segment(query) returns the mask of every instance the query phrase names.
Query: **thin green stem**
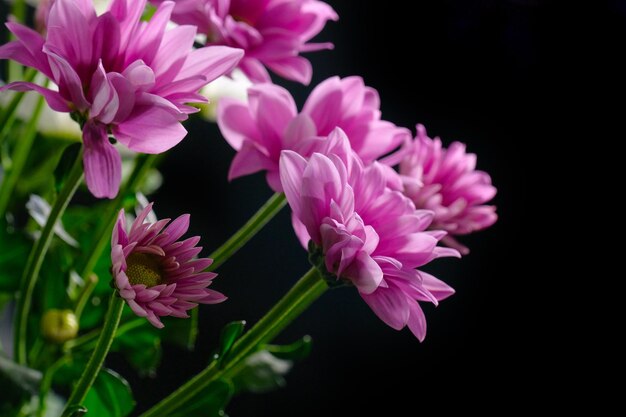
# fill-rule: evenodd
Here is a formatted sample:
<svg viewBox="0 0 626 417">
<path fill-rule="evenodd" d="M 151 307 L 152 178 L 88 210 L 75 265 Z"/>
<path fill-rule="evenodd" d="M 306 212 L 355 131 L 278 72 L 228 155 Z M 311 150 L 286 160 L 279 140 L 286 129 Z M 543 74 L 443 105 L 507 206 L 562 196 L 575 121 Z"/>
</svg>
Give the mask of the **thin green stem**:
<svg viewBox="0 0 626 417">
<path fill-rule="evenodd" d="M 98 278 L 96 274 L 90 273 L 86 279 L 86 283 L 81 292 L 75 306 L 74 311 L 75 316 L 78 323 L 80 323 L 80 319 L 83 311 L 86 305 L 98 283 Z"/>
<path fill-rule="evenodd" d="M 276 193 L 234 234 L 234 235 L 212 253 L 208 256 L 215 261 L 207 268 L 207 271 L 213 271 L 225 262 L 242 247 L 266 225 L 286 204 L 286 199 L 284 193 Z"/>
<path fill-rule="evenodd" d="M 123 188 L 119 192 L 117 197 L 109 202 L 101 214 L 101 219 L 100 228 L 95 233 L 96 239 L 88 249 L 82 265 L 76 269 L 82 272 L 79 274 L 83 277 L 89 276 L 93 271 L 97 262 L 110 240 L 110 233 L 117 218 L 118 212 L 123 205 L 123 201 L 129 193 L 134 192 L 138 189 L 159 156 L 153 155 L 140 154 L 137 157 L 133 171 Z"/>
<path fill-rule="evenodd" d="M 11 167 L 4 180 L 0 189 L 0 218 L 3 217 L 8 206 L 16 184 L 21 175 L 36 136 L 37 130 L 37 125 L 44 106 L 44 98 L 40 97 L 38 100 L 32 116 L 22 135 L 17 141 L 13 154 Z"/>
<path fill-rule="evenodd" d="M 0 144 L 5 140 L 17 117 L 17 109 L 25 95 L 25 92 L 15 92 L 13 97 L 7 106 L 0 111 Z M 33 69 L 28 69 L 25 74 L 24 81 L 30 82 L 33 81 L 37 73 L 37 71 Z"/>
<path fill-rule="evenodd" d="M 49 392 L 51 388 L 54 375 L 58 370 L 71 360 L 71 356 L 66 355 L 61 357 L 49 367 L 44 371 L 40 386 L 39 393 L 39 406 L 37 412 L 37 417 L 43 417 L 46 413 L 46 399 Z"/>
<path fill-rule="evenodd" d="M 24 23 L 25 21 L 27 8 L 26 7 L 26 1 L 24 0 L 14 0 L 13 4 L 11 8 L 11 13 L 13 17 L 16 21 L 20 23 Z"/>
<path fill-rule="evenodd" d="M 70 417 L 71 413 L 71 407 L 74 405 L 81 405 L 94 382 L 104 362 L 105 358 L 108 353 L 116 333 L 125 303 L 116 290 L 111 296 L 108 310 L 102 331 L 95 348 L 88 362 L 86 367 L 68 400 L 63 412 L 62 417 Z"/>
<path fill-rule="evenodd" d="M 71 351 L 83 350 L 87 351 L 90 350 L 98 338 L 102 331 L 102 328 L 96 328 L 86 333 L 75 339 L 66 342 L 62 350 L 66 352 Z M 145 324 L 146 320 L 143 318 L 137 318 L 120 325 L 117 330 L 116 337 L 118 337 Z"/>
<path fill-rule="evenodd" d="M 275 337 L 327 290 L 328 287 L 321 274 L 314 267 L 306 273 L 274 307 L 242 337 L 236 342 L 231 351 L 219 367 L 217 361 L 213 361 L 209 366 L 156 405 L 144 413 L 139 417 L 159 417 L 171 415 L 174 411 L 198 395 L 213 382 L 221 378 L 231 375 L 241 363 L 261 346 L 269 342 Z"/>
<path fill-rule="evenodd" d="M 52 240 L 54 227 L 62 215 L 74 194 L 83 177 L 82 156 L 83 152 L 82 147 L 53 206 L 39 238 L 35 242 L 30 254 L 22 277 L 20 291 L 17 302 L 14 331 L 14 350 L 17 363 L 24 365 L 27 359 L 26 349 L 27 343 L 27 321 L 30 310 L 34 288 L 45 256 Z"/>
<path fill-rule="evenodd" d="M 15 0 L 11 8 L 11 13 L 12 17 L 16 22 L 21 23 L 25 23 L 26 13 L 26 4 L 25 0 Z M 21 64 L 11 59 L 8 63 L 8 81 L 15 81 L 21 78 L 23 68 Z M 12 40 L 17 37 L 11 33 L 10 39 Z"/>
</svg>

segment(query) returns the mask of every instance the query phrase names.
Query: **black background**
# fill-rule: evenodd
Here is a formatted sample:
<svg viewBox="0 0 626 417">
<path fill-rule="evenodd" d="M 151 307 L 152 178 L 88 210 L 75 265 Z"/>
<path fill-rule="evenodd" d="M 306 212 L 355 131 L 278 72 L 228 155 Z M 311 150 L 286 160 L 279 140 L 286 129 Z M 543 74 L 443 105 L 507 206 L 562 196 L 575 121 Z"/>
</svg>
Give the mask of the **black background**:
<svg viewBox="0 0 626 417">
<path fill-rule="evenodd" d="M 420 344 L 407 329 L 398 333 L 381 322 L 351 288 L 333 290 L 320 299 L 277 339 L 287 343 L 309 333 L 315 341 L 311 357 L 293 367 L 284 389 L 263 395 L 245 394 L 236 398 L 226 410 L 230 416 L 311 416 L 414 415 L 426 408 L 444 412 L 462 407 L 467 411 L 494 411 L 503 403 L 514 411 L 543 395 L 553 379 L 550 364 L 537 371 L 536 359 L 549 364 L 560 357 L 537 332 L 551 320 L 544 313 L 554 301 L 544 292 L 555 276 L 541 272 L 534 262 L 553 246 L 540 241 L 554 239 L 556 234 L 533 221 L 552 212 L 547 200 L 538 200 L 534 191 L 560 192 L 565 182 L 556 179 L 537 163 L 549 159 L 547 150 L 569 142 L 563 126 L 577 125 L 588 139 L 594 128 L 583 119 L 564 120 L 560 114 L 578 106 L 589 113 L 599 102 L 582 100 L 583 89 L 611 91 L 620 67 L 614 64 L 623 52 L 626 5 L 622 1 L 582 2 L 580 7 L 539 0 L 432 0 L 408 2 L 328 0 L 341 17 L 339 23 L 329 23 L 319 39 L 335 42 L 335 50 L 308 54 L 314 65 L 314 77 L 310 87 L 275 80 L 289 88 L 301 106 L 313 86 L 330 76 L 360 75 L 381 93 L 383 118 L 412 129 L 417 122 L 425 124 L 431 136 L 440 136 L 446 144 L 460 139 L 478 156 L 478 168 L 490 173 L 499 193 L 493 202 L 498 206 L 499 222 L 490 229 L 463 240 L 473 252 L 461 260 L 443 259 L 427 267 L 458 291 L 436 309 L 426 305 L 428 332 L 425 342 Z M 242 318 L 254 324 L 308 268 L 305 252 L 292 234 L 287 208 L 220 270 L 213 286 L 230 297 L 226 303 L 201 308 L 200 331 L 196 352 L 186 352 L 167 345 L 157 379 L 138 378 L 117 354 L 108 358 L 109 364 L 130 381 L 138 403 L 136 412 L 144 411 L 205 366 L 224 324 Z M 260 207 L 271 194 L 261 174 L 227 182 L 226 176 L 233 153 L 214 125 L 194 117 L 185 124 L 191 135 L 170 152 L 162 167 L 164 186 L 152 197 L 158 217 L 174 217 L 186 211 L 192 215 L 191 233 L 201 235 L 205 256 L 222 243 Z M 588 65 L 596 68 L 591 88 L 586 82 Z M 602 12 L 585 4 L 603 4 Z M 559 158 L 567 159 L 565 146 Z"/>
<path fill-rule="evenodd" d="M 315 304 L 278 339 L 287 342 L 309 333 L 315 341 L 312 356 L 293 368 L 286 389 L 263 395 L 246 394 L 235 399 L 227 410 L 231 416 L 358 416 L 366 414 L 413 415 L 422 403 L 444 410 L 456 404 L 479 411 L 492 407 L 492 399 L 519 395 L 514 387 L 525 362 L 516 352 L 532 331 L 533 323 L 523 319 L 526 306 L 522 294 L 530 291 L 518 271 L 530 267 L 521 263 L 522 218 L 525 214 L 525 154 L 540 138 L 537 126 L 541 125 L 551 105 L 543 87 L 551 82 L 550 63 L 557 60 L 552 48 L 560 35 L 551 29 L 558 11 L 537 1 L 413 1 L 409 12 L 404 2 L 329 1 L 341 17 L 339 22 L 329 24 L 319 39 L 334 41 L 335 51 L 310 54 L 314 67 L 314 80 L 309 88 L 285 83 L 301 105 L 312 87 L 329 76 L 360 75 L 381 93 L 383 118 L 412 129 L 417 122 L 425 124 L 431 136 L 440 135 L 446 144 L 454 140 L 466 141 L 469 150 L 478 154 L 478 167 L 490 173 L 499 191 L 495 200 L 500 218 L 494 228 L 466 239 L 473 253 L 462 260 L 445 259 L 437 261 L 429 268 L 458 291 L 437 308 L 426 308 L 429 328 L 425 342 L 420 344 L 408 330 L 397 332 L 378 320 L 353 289 L 332 290 Z M 254 323 L 308 268 L 305 252 L 299 247 L 290 227 L 287 209 L 220 270 L 214 285 L 230 297 L 225 304 L 203 308 L 198 349 L 193 355 L 167 348 L 158 380 L 133 382 L 141 410 L 204 366 L 224 323 L 239 318 Z M 154 198 L 159 216 L 173 216 L 190 211 L 193 232 L 202 234 L 205 248 L 215 248 L 239 226 L 271 195 L 261 174 L 227 183 L 226 175 L 233 153 L 214 126 L 194 119 L 188 125 L 193 134 L 173 150 L 163 166 L 165 184 Z"/>
</svg>

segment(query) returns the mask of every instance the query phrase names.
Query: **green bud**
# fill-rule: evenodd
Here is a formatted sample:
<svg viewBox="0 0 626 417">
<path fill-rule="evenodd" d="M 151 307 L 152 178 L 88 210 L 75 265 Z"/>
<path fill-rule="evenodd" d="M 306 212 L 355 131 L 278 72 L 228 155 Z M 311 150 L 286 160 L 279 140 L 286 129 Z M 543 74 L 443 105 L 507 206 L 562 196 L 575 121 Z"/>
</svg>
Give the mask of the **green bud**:
<svg viewBox="0 0 626 417">
<path fill-rule="evenodd" d="M 76 337 L 78 332 L 79 327 L 76 316 L 72 310 L 66 309 L 65 310 L 51 309 L 44 313 L 41 323 L 41 332 L 45 339 L 54 343 L 61 344 Z"/>
</svg>

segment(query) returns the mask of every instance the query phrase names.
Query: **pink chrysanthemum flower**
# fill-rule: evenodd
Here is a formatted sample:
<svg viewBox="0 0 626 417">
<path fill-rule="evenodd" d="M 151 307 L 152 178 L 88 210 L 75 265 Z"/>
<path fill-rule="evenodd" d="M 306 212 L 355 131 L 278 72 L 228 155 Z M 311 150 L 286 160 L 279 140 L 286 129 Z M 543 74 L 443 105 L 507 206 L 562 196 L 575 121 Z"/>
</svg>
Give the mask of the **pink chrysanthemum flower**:
<svg viewBox="0 0 626 417">
<path fill-rule="evenodd" d="M 11 59 L 40 71 L 58 85 L 59 92 L 28 82 L 15 82 L 1 88 L 21 91 L 34 90 L 43 95 L 53 110 L 70 113 L 81 123 L 83 130 L 85 179 L 90 191 L 97 197 L 113 198 L 118 192 L 121 174 L 121 161 L 119 153 L 109 141 L 109 133 L 133 151 L 145 153 L 161 153 L 171 148 L 184 138 L 186 131 L 180 123 L 197 110 L 185 103 L 206 101 L 198 92 L 205 84 L 233 69 L 243 55 L 243 51 L 222 46 L 193 49 L 196 28 L 192 26 L 180 26 L 170 30 L 165 30 L 175 3 L 163 2 L 148 23 L 141 20 L 147 0 L 113 0 L 107 13 L 97 16 L 91 0 L 56 0 L 50 9 L 45 37 L 20 24 L 10 22 L 6 25 L 18 39 L 0 47 L 0 59 Z"/>
<path fill-rule="evenodd" d="M 450 235 L 464 235 L 487 228 L 497 221 L 496 207 L 485 204 L 495 196 L 497 191 L 491 182 L 490 176 L 485 172 L 476 170 L 476 154 L 466 153 L 466 145 L 456 141 L 446 149 L 439 138 L 429 138 L 423 125 L 417 125 L 417 137 L 399 152 L 403 155 L 398 168 L 404 185 L 404 192 L 414 203 L 417 208 L 430 210 L 435 214 L 431 228 L 448 231 L 448 235 L 443 239 L 443 243 L 458 250 L 463 254 L 469 253 L 469 249 L 458 242 Z"/>
<path fill-rule="evenodd" d="M 182 215 L 165 227 L 171 219 L 164 219 L 153 223 L 145 222 L 152 209 L 152 202 L 139 214 L 127 233 L 125 214 L 122 209 L 112 234 L 111 247 L 112 269 L 115 285 L 134 313 L 141 317 L 146 317 L 155 327 L 163 328 L 160 316 L 188 317 L 186 311 L 195 307 L 200 303 L 213 304 L 227 300 L 223 294 L 207 288 L 215 277 L 215 273 L 203 271 L 212 263 L 212 259 L 204 258 L 193 259 L 203 248 L 195 246 L 201 238 L 193 237 L 183 240 L 179 240 L 189 227 L 189 215 Z"/>
<path fill-rule="evenodd" d="M 311 239 L 314 252 L 322 253 L 325 270 L 355 285 L 363 299 L 386 324 L 399 331 L 407 325 L 419 340 L 423 340 L 426 332 L 426 322 L 418 301 L 437 303 L 454 292 L 449 286 L 430 275 L 416 269 L 439 257 L 458 256 L 458 251 L 437 246 L 438 241 L 446 234 L 442 231 L 427 231 L 433 218 L 433 212 L 416 209 L 412 202 L 400 192 L 388 189 L 386 174 L 378 162 L 365 166 L 359 157 L 350 151 L 348 140 L 339 128 L 328 139 L 341 143 L 329 154 L 314 153 L 309 160 L 292 151 L 283 151 L 280 161 L 280 176 L 287 199 L 293 211 L 296 232 L 303 243 Z"/>
<path fill-rule="evenodd" d="M 282 190 L 278 172 L 281 150 L 293 150 L 306 157 L 319 150 L 328 135 L 337 127 L 343 129 L 349 138 L 352 148 L 364 162 L 369 163 L 393 150 L 404 141 L 410 140 L 410 132 L 381 119 L 380 100 L 376 90 L 365 85 L 362 78 L 354 76 L 346 78 L 331 77 L 320 84 L 313 90 L 299 114 L 292 96 L 284 88 L 271 84 L 256 85 L 248 90 L 248 103 L 224 97 L 218 104 L 218 124 L 223 135 L 232 147 L 238 151 L 230 167 L 229 180 L 259 171 L 267 171 L 267 180 L 271 188 L 278 192 Z"/>
<path fill-rule="evenodd" d="M 312 65 L 300 53 L 333 48 L 332 43 L 308 43 L 311 39 L 321 32 L 328 20 L 337 20 L 338 16 L 328 4 L 315 0 L 177 0 L 172 18 L 176 23 L 196 25 L 200 32 L 207 36 L 207 44 L 232 46 L 245 50 L 245 57 L 239 62 L 239 68 L 254 82 L 272 82 L 266 67 L 282 77 L 308 85 L 312 75 Z M 157 5 L 164 0 L 150 0 Z"/>
</svg>

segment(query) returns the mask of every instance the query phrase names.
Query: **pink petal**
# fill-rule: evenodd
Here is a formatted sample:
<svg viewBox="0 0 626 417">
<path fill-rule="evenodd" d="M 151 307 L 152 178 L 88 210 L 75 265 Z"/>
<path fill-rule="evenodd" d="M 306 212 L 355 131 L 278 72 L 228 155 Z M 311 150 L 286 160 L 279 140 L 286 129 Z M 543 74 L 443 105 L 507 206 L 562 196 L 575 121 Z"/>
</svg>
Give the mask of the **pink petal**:
<svg viewBox="0 0 626 417">
<path fill-rule="evenodd" d="M 0 46 L 0 59 L 13 59 L 27 66 L 37 69 L 46 75 L 47 77 L 52 78 L 52 74 L 47 57 L 42 51 L 45 40 L 35 31 L 27 27 L 17 23 L 11 22 L 7 22 L 5 26 L 20 40 L 7 43 L 7 44 Z"/>
<path fill-rule="evenodd" d="M 86 110 L 90 104 L 86 99 L 83 90 L 82 82 L 79 76 L 71 65 L 67 60 L 50 49 L 48 45 L 44 45 L 44 52 L 49 56 L 52 72 L 55 80 L 59 86 L 60 93 L 64 96 L 66 91 L 74 106 L 81 111 Z"/>
<path fill-rule="evenodd" d="M 279 164 L 280 168 L 280 177 L 282 186 L 288 202 L 296 217 L 300 218 L 300 214 L 302 209 L 301 204 L 301 187 L 303 175 L 307 165 L 307 161 L 300 155 L 292 151 L 282 151 Z"/>
<path fill-rule="evenodd" d="M 228 180 L 231 181 L 236 178 L 263 170 L 277 170 L 276 164 L 271 161 L 268 156 L 259 150 L 258 147 L 249 141 L 245 141 L 239 151 L 235 156 L 231 164 L 228 175 Z"/>
<path fill-rule="evenodd" d="M 77 71 L 80 78 L 88 81 L 91 74 L 88 72 L 93 66 L 99 57 L 92 57 L 93 46 L 92 41 L 92 28 L 90 18 L 95 19 L 96 15 L 92 6 L 90 12 L 87 16 L 77 7 L 76 1 L 60 0 L 56 0 L 50 11 L 47 23 L 47 37 L 44 52 L 49 53 L 51 47 L 54 52 L 63 57 L 72 68 Z"/>
<path fill-rule="evenodd" d="M 455 290 L 451 287 L 442 281 L 431 275 L 422 271 L 418 271 L 422 279 L 422 287 L 428 291 L 439 301 L 443 300 L 454 294 Z"/>
<path fill-rule="evenodd" d="M 271 82 L 271 78 L 269 74 L 261 62 L 255 59 L 245 57 L 239 62 L 239 67 L 250 80 L 255 83 L 267 83 Z"/>
<path fill-rule="evenodd" d="M 256 121 L 252 119 L 249 108 L 246 104 L 234 99 L 225 97 L 219 100 L 217 110 L 217 122 L 221 132 L 226 140 L 235 150 L 239 150 L 246 139 L 256 140 L 260 134 L 256 125 Z"/>
<path fill-rule="evenodd" d="M 121 158 L 118 152 L 109 141 L 106 126 L 91 121 L 86 123 L 83 132 L 83 140 L 85 148 L 83 157 L 85 176 L 85 180 L 90 191 L 96 198 L 107 198 L 112 199 L 117 195 L 121 179 Z"/>
<path fill-rule="evenodd" d="M 295 81 L 305 85 L 309 85 L 311 81 L 313 71 L 312 66 L 309 60 L 300 56 L 291 56 L 293 57 L 288 57 L 268 63 L 268 67 L 277 74 L 287 79 Z M 333 44 L 325 44 L 329 46 Z"/>
<path fill-rule="evenodd" d="M 168 236 L 166 241 L 159 243 L 163 246 L 167 245 L 173 242 L 178 240 L 188 230 L 190 221 L 190 214 L 183 214 L 171 222 L 167 228 L 162 233 Z"/>
<path fill-rule="evenodd" d="M 54 91 L 30 82 L 15 82 L 4 86 L 0 87 L 0 92 L 7 90 L 19 91 L 23 92 L 28 91 L 36 91 L 44 97 L 51 109 L 61 112 L 70 112 L 71 110 L 66 101 L 58 92 Z"/>
<path fill-rule="evenodd" d="M 112 122 L 119 108 L 119 98 L 115 90 L 109 80 L 101 62 L 93 75 L 90 88 L 92 103 L 90 110 L 90 117 L 106 125 Z"/>
<path fill-rule="evenodd" d="M 381 320 L 394 329 L 399 330 L 403 328 L 409 319 L 410 311 L 409 303 L 403 292 L 395 287 L 385 288 L 380 287 L 373 294 L 362 294 L 360 295 Z M 418 304 L 416 303 L 411 300 L 411 304 Z"/>
<path fill-rule="evenodd" d="M 132 150 L 138 152 L 153 154 L 165 152 L 180 142 L 185 136 L 187 132 L 173 115 L 168 111 L 161 108 L 143 106 L 136 109 L 127 119 L 116 126 L 112 128 L 115 138 Z"/>
<path fill-rule="evenodd" d="M 407 325 L 413 334 L 417 337 L 420 342 L 423 342 L 425 338 L 427 325 L 425 316 L 418 302 L 414 302 L 408 301 L 410 313 L 409 318 L 407 322 Z"/>
<path fill-rule="evenodd" d="M 339 77 L 332 77 L 319 84 L 311 93 L 306 102 L 301 113 L 308 114 L 317 126 L 318 134 L 323 135 L 329 134 L 338 124 L 342 114 L 341 109 L 343 95 Z"/>
<path fill-rule="evenodd" d="M 230 72 L 237 66 L 244 54 L 244 50 L 223 46 L 208 46 L 192 51 L 189 55 L 177 79 L 183 79 L 199 74 L 204 76 L 207 84 L 217 78 Z"/>
</svg>

